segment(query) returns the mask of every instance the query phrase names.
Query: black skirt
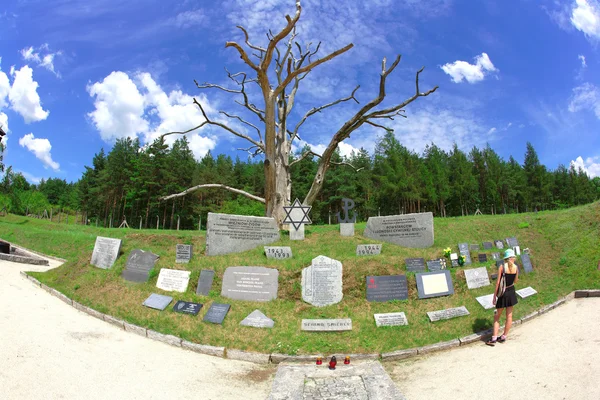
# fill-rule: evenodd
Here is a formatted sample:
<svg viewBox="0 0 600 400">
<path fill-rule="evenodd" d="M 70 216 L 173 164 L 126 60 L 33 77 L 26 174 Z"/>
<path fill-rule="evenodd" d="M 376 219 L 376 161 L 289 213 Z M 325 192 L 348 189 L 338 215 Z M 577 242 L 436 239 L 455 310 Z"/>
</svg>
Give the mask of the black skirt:
<svg viewBox="0 0 600 400">
<path fill-rule="evenodd" d="M 504 294 L 497 299 L 496 305 L 496 309 L 511 307 L 517 304 L 518 302 L 514 285 L 507 288 L 506 289 Z"/>
</svg>

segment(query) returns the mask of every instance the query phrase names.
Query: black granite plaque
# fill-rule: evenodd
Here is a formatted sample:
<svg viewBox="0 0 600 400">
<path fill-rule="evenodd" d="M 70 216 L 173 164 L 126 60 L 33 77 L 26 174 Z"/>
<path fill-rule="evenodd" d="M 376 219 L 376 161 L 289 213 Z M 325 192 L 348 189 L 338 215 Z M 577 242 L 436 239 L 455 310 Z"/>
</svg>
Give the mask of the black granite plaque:
<svg viewBox="0 0 600 400">
<path fill-rule="evenodd" d="M 427 261 L 427 265 L 428 269 L 430 272 L 443 270 L 446 266 L 445 263 L 445 259 L 441 258 L 439 259 L 431 260 Z"/>
<path fill-rule="evenodd" d="M 122 273 L 122 277 L 126 280 L 133 282 L 147 282 L 149 276 L 149 272 L 153 269 L 156 261 L 158 260 L 159 256 L 152 253 L 153 252 L 136 249 L 131 251 L 126 264 L 125 268 Z"/>
<path fill-rule="evenodd" d="M 518 239 L 517 241 L 516 237 L 508 237 L 510 238 L 506 238 L 506 242 L 508 246 L 508 247 L 512 247 L 519 246 Z"/>
<path fill-rule="evenodd" d="M 458 259 L 453 259 L 455 260 L 451 260 L 451 266 L 453 267 L 457 267 L 459 266 Z"/>
<path fill-rule="evenodd" d="M 479 253 L 481 254 L 478 254 L 478 260 L 480 263 L 484 263 L 487 262 L 487 254 L 483 253 Z"/>
<path fill-rule="evenodd" d="M 230 304 L 213 303 L 208 310 L 206 314 L 203 319 L 203 321 L 218 324 L 222 324 L 223 321 L 230 308 Z"/>
<path fill-rule="evenodd" d="M 180 313 L 190 314 L 193 315 L 197 315 L 202 307 L 204 305 L 197 303 L 183 301 L 179 300 L 181 301 L 177 301 L 177 302 L 173 308 L 173 311 Z"/>
<path fill-rule="evenodd" d="M 504 244 L 502 240 L 496 240 L 494 241 L 496 248 L 500 249 L 504 249 Z"/>
<path fill-rule="evenodd" d="M 209 293 L 212 286 L 213 281 L 215 272 L 211 270 L 202 270 L 199 279 L 197 287 L 196 294 L 204 296 L 208 296 Z"/>
<path fill-rule="evenodd" d="M 504 260 L 500 259 L 502 260 L 497 260 L 496 262 L 496 266 L 498 269 L 501 265 L 502 267 L 504 263 Z"/>
<path fill-rule="evenodd" d="M 184 244 L 177 244 L 176 247 L 176 263 L 189 263 L 192 257 L 192 249 L 193 249 L 192 245 Z"/>
<path fill-rule="evenodd" d="M 492 249 L 493 247 L 493 243 L 491 242 L 483 242 L 483 248 L 486 250 Z"/>
<path fill-rule="evenodd" d="M 407 272 L 408 271 L 415 272 L 425 272 L 425 262 L 424 258 L 408 258 L 406 260 L 405 258 Z"/>
<path fill-rule="evenodd" d="M 524 272 L 527 273 L 532 272 L 533 270 L 533 268 L 529 254 L 527 254 L 523 253 L 521 256 L 521 260 L 523 267 Z"/>
<path fill-rule="evenodd" d="M 389 276 L 367 276 L 366 280 L 367 290 L 367 301 L 374 302 L 383 302 L 393 300 L 406 300 L 408 297 L 407 279 L 405 275 L 393 275 Z"/>
</svg>

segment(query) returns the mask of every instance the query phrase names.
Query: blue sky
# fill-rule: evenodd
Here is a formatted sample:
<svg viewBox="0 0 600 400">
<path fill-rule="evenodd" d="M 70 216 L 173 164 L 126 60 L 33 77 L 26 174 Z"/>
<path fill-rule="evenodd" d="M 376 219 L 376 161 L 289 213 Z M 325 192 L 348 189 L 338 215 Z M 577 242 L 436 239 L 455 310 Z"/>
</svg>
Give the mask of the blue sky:
<svg viewBox="0 0 600 400">
<path fill-rule="evenodd" d="M 600 83 L 598 45 L 600 38 L 600 3 L 596 0 L 557 1 L 553 0 L 478 1 L 440 0 L 383 0 L 357 1 L 303 0 L 298 39 L 302 44 L 322 42 L 320 56 L 352 42 L 354 49 L 319 67 L 303 80 L 292 115 L 293 124 L 311 108 L 349 95 L 356 85 L 362 85 L 356 96 L 363 105 L 376 95 L 382 57 L 387 57 L 389 63 L 400 53 L 403 60 L 388 80 L 386 105 L 401 101 L 414 93 L 414 73 L 422 66 L 427 67 L 421 75 L 421 91 L 439 84 L 438 91 L 407 106 L 407 117 L 390 122 L 400 142 L 419 153 L 431 141 L 448 151 L 455 141 L 463 151 L 489 144 L 506 160 L 511 154 L 522 163 L 527 140 L 533 143 L 542 163 L 553 169 L 573 162 L 585 168 L 591 176 L 600 176 Z M 232 96 L 214 89 L 197 90 L 193 80 L 231 86 L 225 72 L 249 71 L 233 49 L 224 46 L 229 39 L 244 43 L 238 24 L 247 28 L 254 42 L 265 44 L 267 30 L 281 28 L 285 22 L 284 15 L 296 12 L 294 0 L 227 0 L 218 2 L 183 0 L 94 0 L 16 0 L 0 5 L 0 125 L 9 130 L 4 162 L 34 182 L 53 176 L 75 182 L 102 146 L 108 151 L 118 137 L 139 137 L 143 144 L 168 131 L 189 129 L 204 120 L 192 101 L 195 96 L 215 119 L 223 109 L 251 120 Z M 361 105 L 344 103 L 311 117 L 299 135 L 319 153 L 334 132 Z M 246 142 L 212 126 L 188 135 L 197 159 L 208 151 L 246 158 Z M 371 152 L 382 131 L 366 125 L 339 146 L 343 155 L 363 146 Z"/>
</svg>

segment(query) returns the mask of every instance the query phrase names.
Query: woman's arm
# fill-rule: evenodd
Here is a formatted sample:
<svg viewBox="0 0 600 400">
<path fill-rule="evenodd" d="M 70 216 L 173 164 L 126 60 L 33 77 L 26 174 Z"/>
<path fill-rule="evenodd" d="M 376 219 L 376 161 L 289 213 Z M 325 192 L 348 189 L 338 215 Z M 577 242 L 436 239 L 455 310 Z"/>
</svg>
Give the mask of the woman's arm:
<svg viewBox="0 0 600 400">
<path fill-rule="evenodd" d="M 503 266 L 502 266 L 498 268 L 498 270 L 497 279 L 493 296 L 493 299 L 492 304 L 495 305 L 496 303 L 497 298 L 496 296 L 498 289 L 500 281 L 501 275 L 503 268 Z"/>
</svg>

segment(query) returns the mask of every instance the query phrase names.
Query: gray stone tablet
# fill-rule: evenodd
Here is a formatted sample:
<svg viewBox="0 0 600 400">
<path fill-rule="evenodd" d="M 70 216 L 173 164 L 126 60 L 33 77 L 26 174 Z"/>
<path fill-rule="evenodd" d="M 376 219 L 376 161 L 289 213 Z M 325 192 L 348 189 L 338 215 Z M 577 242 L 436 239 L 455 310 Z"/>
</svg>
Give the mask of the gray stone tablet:
<svg viewBox="0 0 600 400">
<path fill-rule="evenodd" d="M 356 251 L 356 255 L 358 256 L 375 255 L 380 255 L 381 253 L 382 245 L 380 244 L 369 244 L 365 245 L 357 245 Z"/>
<path fill-rule="evenodd" d="M 475 252 L 480 250 L 480 248 L 479 244 L 470 244 L 469 247 L 470 251 L 471 251 Z"/>
<path fill-rule="evenodd" d="M 496 247 L 496 248 L 500 249 L 504 249 L 504 244 L 502 240 L 495 240 L 494 243 Z"/>
<path fill-rule="evenodd" d="M 363 236 L 395 244 L 403 247 L 420 248 L 432 247 L 434 240 L 434 234 L 433 215 L 430 211 L 426 213 L 420 213 L 379 217 L 369 217 Z"/>
<path fill-rule="evenodd" d="M 476 299 L 483 308 L 487 310 L 488 309 L 494 308 L 494 304 L 492 303 L 493 299 L 493 292 L 492 294 L 481 296 L 476 298 Z"/>
<path fill-rule="evenodd" d="M 255 310 L 244 319 L 240 323 L 240 325 L 258 328 L 274 328 L 274 321 L 266 316 L 266 315 L 257 309 Z"/>
<path fill-rule="evenodd" d="M 492 253 L 492 259 L 495 261 L 501 260 L 501 256 L 500 253 L 496 252 Z"/>
<path fill-rule="evenodd" d="M 539 293 L 531 287 L 527 287 L 516 291 L 516 292 L 521 298 L 525 298 L 536 294 Z"/>
<path fill-rule="evenodd" d="M 176 263 L 189 263 L 192 257 L 192 245 L 184 244 L 177 244 L 176 247 Z"/>
<path fill-rule="evenodd" d="M 530 255 L 528 254 L 523 253 L 521 256 L 521 260 L 523 267 L 524 272 L 527 273 L 532 272 L 533 270 L 532 261 L 531 263 Z"/>
<path fill-rule="evenodd" d="M 350 237 L 354 236 L 355 232 L 355 224 L 353 223 L 340 223 L 340 235 L 346 237 Z"/>
<path fill-rule="evenodd" d="M 458 317 L 465 316 L 470 314 L 468 310 L 467 310 L 465 306 L 447 309 L 435 311 L 427 312 L 427 314 L 431 322 L 450 319 Z"/>
<path fill-rule="evenodd" d="M 487 258 L 487 254 L 483 253 L 479 253 L 478 256 L 478 260 L 480 263 L 484 263 L 488 261 Z"/>
<path fill-rule="evenodd" d="M 264 248 L 265 254 L 267 258 L 278 259 L 285 259 L 292 258 L 292 252 L 291 247 L 287 246 L 265 246 Z"/>
<path fill-rule="evenodd" d="M 405 275 L 391 275 L 389 276 L 367 276 L 366 281 L 366 287 L 367 285 L 366 293 L 367 301 L 372 302 L 383 302 L 393 300 L 404 300 L 408 299 L 408 294 L 407 279 Z"/>
<path fill-rule="evenodd" d="M 280 234 L 275 218 L 265 217 L 245 216 L 214 213 L 208 213 L 206 241 L 206 255 L 211 256 L 242 252 L 253 249 L 259 246 L 272 243 L 280 239 Z"/>
<path fill-rule="evenodd" d="M 348 331 L 352 330 L 352 319 L 303 319 L 301 329 L 304 331 Z"/>
<path fill-rule="evenodd" d="M 103 269 L 111 269 L 119 254 L 122 242 L 120 239 L 109 238 L 98 236 L 96 240 L 90 264 Z"/>
<path fill-rule="evenodd" d="M 465 265 L 469 265 L 472 264 L 469 247 L 468 243 L 460 243 L 458 244 L 459 250 L 459 254 L 465 257 Z"/>
<path fill-rule="evenodd" d="M 338 303 L 342 300 L 343 296 L 342 289 L 342 263 L 336 260 L 323 256 L 319 256 L 312 260 L 312 265 L 302 270 L 302 297 L 304 301 L 318 307 L 321 307 Z"/>
<path fill-rule="evenodd" d="M 422 299 L 443 296 L 453 294 L 454 292 L 450 271 L 446 270 L 441 271 L 422 273 L 416 273 L 416 278 L 418 293 L 418 297 Z"/>
<path fill-rule="evenodd" d="M 407 272 L 408 271 L 413 272 L 425 272 L 426 266 L 424 258 L 408 258 L 406 260 L 405 258 Z"/>
<path fill-rule="evenodd" d="M 483 247 L 485 250 L 489 250 L 493 248 L 493 243 L 491 242 L 483 242 Z"/>
<path fill-rule="evenodd" d="M 191 272 L 189 271 L 174 270 L 170 269 L 162 268 L 160 271 L 156 286 L 161 289 L 166 291 L 170 291 L 185 292 L 189 283 Z"/>
<path fill-rule="evenodd" d="M 215 272 L 212 270 L 202 270 L 199 279 L 197 287 L 196 294 L 204 296 L 208 296 L 209 293 L 212 286 L 213 281 Z"/>
<path fill-rule="evenodd" d="M 159 310 L 163 310 L 171 303 L 173 299 L 172 297 L 153 293 L 143 302 L 143 305 L 147 307 Z"/>
<path fill-rule="evenodd" d="M 159 256 L 149 251 L 145 251 L 138 249 L 132 250 L 127 260 L 125 268 L 122 273 L 122 277 L 126 280 L 139 283 L 148 281 L 150 271 L 154 268 L 155 264 L 159 257 Z"/>
<path fill-rule="evenodd" d="M 377 327 L 388 326 L 403 326 L 408 325 L 408 321 L 404 312 L 398 312 L 394 313 L 390 313 L 374 314 L 374 317 Z"/>
<path fill-rule="evenodd" d="M 192 315 L 197 315 L 202 307 L 203 305 L 199 303 L 188 302 L 179 300 L 175 305 L 174 304 L 173 311 L 180 313 L 182 313 Z"/>
<path fill-rule="evenodd" d="M 506 238 L 506 242 L 508 246 L 508 247 L 512 247 L 519 246 L 519 245 L 518 241 L 516 237 L 508 237 L 510 238 Z"/>
<path fill-rule="evenodd" d="M 217 303 L 213 303 L 208 310 L 206 314 L 203 319 L 203 321 L 218 324 L 222 324 L 223 321 L 229 310 L 231 306 L 228 304 Z"/>
<path fill-rule="evenodd" d="M 446 268 L 446 261 L 443 257 L 439 259 L 431 260 L 427 261 L 427 265 L 428 269 L 430 272 L 442 270 Z"/>
<path fill-rule="evenodd" d="M 261 267 L 239 266 L 241 267 L 231 267 L 227 268 L 224 274 L 223 279 L 221 295 L 236 300 L 259 301 L 269 301 L 277 298 L 279 273 L 277 269 Z"/>
<path fill-rule="evenodd" d="M 474 289 L 490 285 L 490 282 L 487 270 L 485 267 L 479 267 L 481 268 L 467 269 L 464 270 L 465 276 L 467 283 L 468 289 Z"/>
</svg>

